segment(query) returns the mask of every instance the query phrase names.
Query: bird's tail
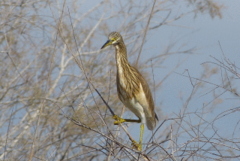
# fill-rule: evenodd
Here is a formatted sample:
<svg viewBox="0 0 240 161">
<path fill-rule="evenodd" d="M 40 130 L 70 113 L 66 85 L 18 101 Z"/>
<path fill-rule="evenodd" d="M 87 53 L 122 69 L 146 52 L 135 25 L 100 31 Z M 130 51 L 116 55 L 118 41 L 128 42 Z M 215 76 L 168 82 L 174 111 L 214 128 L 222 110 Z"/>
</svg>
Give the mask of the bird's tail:
<svg viewBox="0 0 240 161">
<path fill-rule="evenodd" d="M 146 123 L 149 130 L 154 130 L 155 126 L 156 128 L 156 123 L 158 119 L 157 114 L 156 116 L 156 113 L 154 117 L 147 117 L 146 119 Z"/>
</svg>

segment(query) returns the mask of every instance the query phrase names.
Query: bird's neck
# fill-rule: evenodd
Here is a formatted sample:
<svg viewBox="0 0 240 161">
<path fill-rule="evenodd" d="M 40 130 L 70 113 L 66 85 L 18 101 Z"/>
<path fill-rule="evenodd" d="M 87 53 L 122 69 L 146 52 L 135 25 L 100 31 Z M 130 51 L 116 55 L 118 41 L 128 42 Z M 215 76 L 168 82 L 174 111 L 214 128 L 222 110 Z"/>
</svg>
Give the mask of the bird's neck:
<svg viewBox="0 0 240 161">
<path fill-rule="evenodd" d="M 124 68 L 123 70 L 124 67 L 128 67 L 130 66 L 128 61 L 127 54 L 126 46 L 125 46 L 124 42 L 120 42 L 122 43 L 118 43 L 115 47 L 116 53 L 115 57 L 116 55 L 116 59 L 117 69 L 119 73 L 124 72 Z"/>
</svg>

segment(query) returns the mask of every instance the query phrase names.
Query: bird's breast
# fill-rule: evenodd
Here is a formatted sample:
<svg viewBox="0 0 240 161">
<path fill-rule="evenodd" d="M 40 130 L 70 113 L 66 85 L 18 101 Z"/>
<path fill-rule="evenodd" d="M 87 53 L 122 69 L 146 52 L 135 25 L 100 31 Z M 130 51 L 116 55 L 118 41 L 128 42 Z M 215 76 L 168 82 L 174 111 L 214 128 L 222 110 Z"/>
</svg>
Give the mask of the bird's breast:
<svg viewBox="0 0 240 161">
<path fill-rule="evenodd" d="M 123 79 L 122 73 L 119 73 L 118 71 L 117 78 L 117 88 L 119 97 L 121 101 L 131 98 L 127 89 L 127 81 L 124 77 Z"/>
</svg>

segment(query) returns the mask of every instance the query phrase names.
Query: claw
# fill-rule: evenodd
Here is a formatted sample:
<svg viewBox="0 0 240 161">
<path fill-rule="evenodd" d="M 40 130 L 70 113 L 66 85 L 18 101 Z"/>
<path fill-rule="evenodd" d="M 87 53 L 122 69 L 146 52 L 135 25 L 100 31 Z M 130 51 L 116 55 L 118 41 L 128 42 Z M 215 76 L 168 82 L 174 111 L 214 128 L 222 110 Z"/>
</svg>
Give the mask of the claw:
<svg viewBox="0 0 240 161">
<path fill-rule="evenodd" d="M 132 144 L 131 144 L 133 148 L 139 151 L 142 151 L 142 145 L 138 143 L 134 140 L 130 140 L 132 141 Z"/>
<path fill-rule="evenodd" d="M 121 123 L 126 122 L 126 121 L 127 120 L 123 119 L 117 115 L 115 115 L 114 114 L 113 119 L 117 120 L 114 122 L 114 125 L 117 125 Z"/>
</svg>

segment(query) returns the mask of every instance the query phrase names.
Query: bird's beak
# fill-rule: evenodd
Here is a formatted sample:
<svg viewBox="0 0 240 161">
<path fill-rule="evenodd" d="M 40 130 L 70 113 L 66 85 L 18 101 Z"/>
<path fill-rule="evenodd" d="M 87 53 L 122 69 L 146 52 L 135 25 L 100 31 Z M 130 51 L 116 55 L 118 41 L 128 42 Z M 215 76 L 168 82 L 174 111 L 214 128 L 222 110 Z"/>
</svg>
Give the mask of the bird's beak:
<svg viewBox="0 0 240 161">
<path fill-rule="evenodd" d="M 112 45 L 112 41 L 110 40 L 109 40 L 100 48 L 102 49 L 110 45 Z"/>
</svg>

